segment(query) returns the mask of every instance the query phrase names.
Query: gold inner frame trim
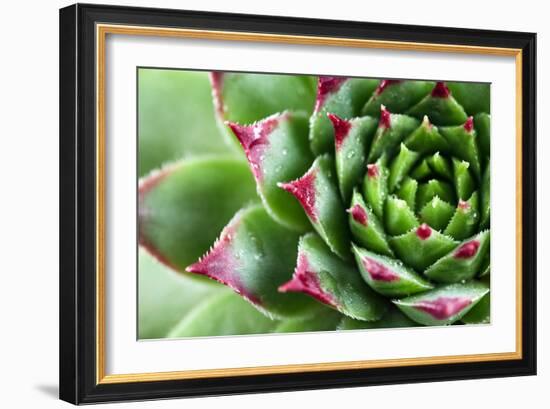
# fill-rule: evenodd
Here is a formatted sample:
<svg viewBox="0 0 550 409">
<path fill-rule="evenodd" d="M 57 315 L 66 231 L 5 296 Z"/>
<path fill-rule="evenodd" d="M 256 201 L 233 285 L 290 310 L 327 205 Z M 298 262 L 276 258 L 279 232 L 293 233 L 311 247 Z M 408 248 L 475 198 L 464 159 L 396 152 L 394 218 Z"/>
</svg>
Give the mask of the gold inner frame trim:
<svg viewBox="0 0 550 409">
<path fill-rule="evenodd" d="M 176 380 L 305 372 L 312 372 L 441 364 L 517 360 L 522 358 L 522 94 L 522 49 L 427 43 L 422 43 L 313 36 L 302 36 L 241 32 L 154 27 L 107 24 L 96 24 L 96 198 L 96 238 L 96 384 L 103 384 Z M 310 364 L 283 365 L 142 373 L 120 374 L 105 374 L 105 206 L 105 44 L 107 34 L 237 41 L 364 48 L 409 51 L 419 51 L 508 56 L 514 56 L 516 68 L 516 265 L 516 345 L 514 352 L 390 359 L 314 363 Z"/>
</svg>

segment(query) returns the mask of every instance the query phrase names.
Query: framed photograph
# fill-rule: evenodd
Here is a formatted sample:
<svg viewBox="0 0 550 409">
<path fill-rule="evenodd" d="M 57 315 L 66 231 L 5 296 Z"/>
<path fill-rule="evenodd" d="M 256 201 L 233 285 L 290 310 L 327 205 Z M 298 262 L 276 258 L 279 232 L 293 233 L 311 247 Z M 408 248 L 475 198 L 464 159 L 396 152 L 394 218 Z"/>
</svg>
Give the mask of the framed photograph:
<svg viewBox="0 0 550 409">
<path fill-rule="evenodd" d="M 536 209 L 535 126 L 536 34 L 526 33 L 108 6 L 74 5 L 60 10 L 60 184 L 61 188 L 60 321 L 60 398 L 76 404 L 112 401 L 295 390 L 536 374 Z"/>
</svg>

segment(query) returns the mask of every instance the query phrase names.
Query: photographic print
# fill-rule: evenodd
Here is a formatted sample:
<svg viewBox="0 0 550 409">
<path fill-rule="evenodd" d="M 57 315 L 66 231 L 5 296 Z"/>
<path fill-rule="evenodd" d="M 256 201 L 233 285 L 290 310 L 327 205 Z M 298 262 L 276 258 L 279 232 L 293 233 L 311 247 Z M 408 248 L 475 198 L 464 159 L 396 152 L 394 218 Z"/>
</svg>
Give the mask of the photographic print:
<svg viewBox="0 0 550 409">
<path fill-rule="evenodd" d="M 403 327 L 490 324 L 490 84 L 432 79 L 423 80 L 205 71 L 138 67 L 137 76 L 138 199 L 138 340 L 152 339 L 378 329 Z"/>
<path fill-rule="evenodd" d="M 536 374 L 536 34 L 530 33 L 191 11 L 76 4 L 60 10 L 60 398 L 74 404 L 427 382 Z"/>
</svg>

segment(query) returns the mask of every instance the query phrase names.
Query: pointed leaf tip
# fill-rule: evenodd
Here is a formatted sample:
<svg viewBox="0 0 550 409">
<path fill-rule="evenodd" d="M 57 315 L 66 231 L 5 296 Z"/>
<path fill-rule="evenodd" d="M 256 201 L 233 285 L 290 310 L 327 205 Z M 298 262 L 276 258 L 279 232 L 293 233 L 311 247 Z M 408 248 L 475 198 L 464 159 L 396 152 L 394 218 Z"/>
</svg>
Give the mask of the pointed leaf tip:
<svg viewBox="0 0 550 409">
<path fill-rule="evenodd" d="M 376 90 L 375 92 L 377 96 L 378 95 L 382 94 L 386 89 L 387 88 L 392 85 L 397 84 L 402 82 L 402 80 L 382 80 Z"/>
<path fill-rule="evenodd" d="M 474 121 L 473 116 L 469 116 L 463 126 L 466 131 L 466 132 L 470 133 L 473 131 L 474 127 Z"/>
<path fill-rule="evenodd" d="M 332 123 L 334 128 L 335 144 L 336 149 L 340 149 L 344 140 L 348 135 L 351 128 L 351 122 L 340 117 L 335 114 L 331 113 L 327 113 L 328 117 Z"/>
<path fill-rule="evenodd" d="M 376 164 L 368 164 L 367 167 L 367 175 L 369 178 L 373 178 L 379 176 L 379 172 L 378 165 Z"/>
<path fill-rule="evenodd" d="M 290 182 L 284 183 L 278 183 L 278 186 L 293 195 L 299 201 L 307 215 L 314 221 L 317 221 L 317 215 L 315 209 L 316 193 L 315 189 L 316 169 L 312 168 L 300 178 Z"/>
<path fill-rule="evenodd" d="M 269 143 L 269 136 L 277 126 L 287 115 L 287 113 L 276 114 L 263 120 L 250 125 L 242 125 L 228 121 L 224 122 L 230 127 L 242 146 L 244 150 L 253 172 L 257 180 L 261 181 L 263 177 L 262 166 L 262 160 L 264 152 Z"/>
<path fill-rule="evenodd" d="M 304 314 L 316 303 L 308 297 L 304 297 L 298 294 L 284 294 L 278 291 L 279 285 L 291 278 L 297 255 L 299 235 L 272 220 L 265 209 L 259 205 L 253 205 L 239 211 L 224 229 L 212 248 L 197 262 L 187 268 L 188 272 L 203 275 L 215 280 L 229 287 L 248 301 L 268 317 L 279 318 Z"/>
<path fill-rule="evenodd" d="M 179 272 L 184 272 L 186 267 L 195 261 L 208 250 L 222 229 L 233 216 L 237 210 L 245 204 L 257 199 L 255 183 L 248 167 L 243 161 L 229 157 L 211 157 L 183 160 L 167 166 L 140 180 L 138 190 L 138 243 L 162 263 Z M 205 203 L 209 205 L 197 207 L 197 203 Z M 224 175 L 223 179 L 218 178 L 220 174 Z M 209 229 L 202 228 L 206 223 Z"/>
<path fill-rule="evenodd" d="M 390 128 L 391 126 L 391 114 L 389 110 L 383 105 L 380 106 L 381 109 L 380 114 L 379 126 L 385 128 Z"/>
<path fill-rule="evenodd" d="M 431 96 L 437 98 L 448 98 L 451 94 L 450 89 L 446 86 L 445 82 L 437 82 L 431 93 Z"/>
<path fill-rule="evenodd" d="M 480 246 L 480 242 L 477 240 L 472 240 L 470 241 L 465 243 L 458 247 L 454 254 L 454 257 L 458 259 L 465 259 L 472 258 L 477 252 Z"/>
<path fill-rule="evenodd" d="M 361 278 L 354 265 L 341 260 L 324 242 L 322 238 L 313 233 L 308 233 L 299 240 L 297 264 L 292 279 L 278 288 L 282 292 L 290 291 L 303 293 L 337 310 L 343 314 L 356 319 L 370 321 L 379 319 L 386 309 L 386 304 L 383 299 L 373 292 Z"/>
<path fill-rule="evenodd" d="M 422 240 L 426 240 L 427 239 L 431 236 L 432 230 L 425 222 L 418 227 L 416 231 L 416 235 Z"/>
<path fill-rule="evenodd" d="M 423 116 L 422 124 L 426 129 L 431 130 L 433 128 L 433 124 L 430 121 L 428 116 L 426 115 Z"/>
<path fill-rule="evenodd" d="M 468 202 L 461 199 L 460 199 L 458 203 L 457 207 L 462 210 L 469 210 L 471 206 L 470 205 Z"/>
<path fill-rule="evenodd" d="M 232 247 L 234 237 L 239 224 L 242 212 L 238 212 L 231 222 L 224 228 L 219 238 L 208 252 L 195 263 L 184 269 L 188 272 L 206 276 L 231 288 L 236 292 L 254 304 L 260 305 L 260 300 L 255 296 L 248 292 L 237 273 L 239 266 L 238 260 L 234 257 Z"/>
<path fill-rule="evenodd" d="M 356 222 L 366 227 L 368 224 L 368 216 L 365 210 L 361 205 L 357 203 L 357 204 L 353 205 L 351 208 L 346 210 L 352 217 Z"/>
<path fill-rule="evenodd" d="M 318 80 L 318 89 L 316 101 L 314 111 L 315 113 L 319 112 L 323 105 L 326 99 L 329 95 L 338 91 L 341 86 L 347 79 L 346 77 L 320 76 Z"/>
<path fill-rule="evenodd" d="M 306 254 L 301 253 L 298 258 L 298 262 L 295 270 L 292 279 L 279 287 L 279 292 L 301 292 L 305 293 L 325 304 L 336 307 L 336 303 L 331 294 L 324 291 L 321 286 L 318 275 L 314 272 L 310 270 L 310 264 Z"/>
</svg>

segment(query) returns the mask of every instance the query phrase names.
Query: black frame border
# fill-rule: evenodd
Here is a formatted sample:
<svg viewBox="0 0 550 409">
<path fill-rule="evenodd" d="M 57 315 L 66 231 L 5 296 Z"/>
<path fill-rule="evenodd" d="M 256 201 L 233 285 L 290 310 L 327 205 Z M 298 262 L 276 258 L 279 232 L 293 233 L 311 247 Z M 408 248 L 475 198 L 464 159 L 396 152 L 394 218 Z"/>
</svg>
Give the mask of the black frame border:
<svg viewBox="0 0 550 409">
<path fill-rule="evenodd" d="M 60 146 L 60 314 L 60 399 L 76 404 L 102 402 L 300 390 L 482 378 L 529 375 L 536 375 L 536 59 L 536 33 L 529 33 L 328 20 L 144 8 L 76 4 L 60 10 Z M 200 379 L 108 384 L 96 384 L 96 191 L 95 187 L 96 161 L 95 27 L 97 23 L 134 25 L 313 36 L 513 48 L 522 49 L 522 110 L 523 114 L 522 179 L 522 274 L 522 358 L 518 360 L 445 364 L 285 374 L 259 375 Z"/>
</svg>

